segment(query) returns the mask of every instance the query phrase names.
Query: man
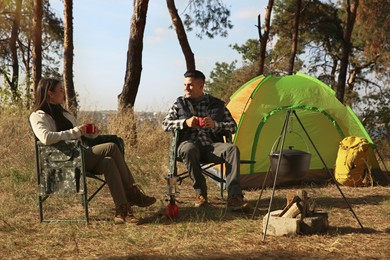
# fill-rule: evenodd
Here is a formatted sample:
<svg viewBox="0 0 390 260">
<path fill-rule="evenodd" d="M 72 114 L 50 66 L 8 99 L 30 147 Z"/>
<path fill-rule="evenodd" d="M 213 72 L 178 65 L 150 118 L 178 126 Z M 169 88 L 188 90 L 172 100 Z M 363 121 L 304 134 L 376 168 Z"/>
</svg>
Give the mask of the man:
<svg viewBox="0 0 390 260">
<path fill-rule="evenodd" d="M 188 170 L 196 193 L 195 207 L 205 206 L 208 204 L 206 180 L 202 173 L 200 165 L 200 161 L 211 159 L 218 157 L 223 159 L 226 163 L 226 183 L 228 195 L 228 201 L 227 205 L 230 210 L 239 210 L 247 205 L 243 199 L 242 190 L 240 186 L 240 153 L 238 147 L 229 143 L 224 143 L 220 136 L 224 132 L 236 133 L 237 126 L 230 113 L 223 101 L 208 94 L 204 94 L 204 89 L 205 77 L 203 73 L 197 70 L 191 70 L 184 73 L 184 96 L 179 97 L 171 107 L 162 124 L 165 131 L 180 130 L 180 136 L 177 154 L 182 159 Z"/>
</svg>

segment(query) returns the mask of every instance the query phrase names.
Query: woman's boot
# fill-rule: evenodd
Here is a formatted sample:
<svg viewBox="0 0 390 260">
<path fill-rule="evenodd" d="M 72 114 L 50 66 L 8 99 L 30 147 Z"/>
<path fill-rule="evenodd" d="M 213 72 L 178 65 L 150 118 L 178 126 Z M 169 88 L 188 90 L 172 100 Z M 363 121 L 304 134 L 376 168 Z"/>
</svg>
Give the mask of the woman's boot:
<svg viewBox="0 0 390 260">
<path fill-rule="evenodd" d="M 136 184 L 135 184 L 131 186 L 127 192 L 127 199 L 129 203 L 130 207 L 131 206 L 135 205 L 141 207 L 146 207 L 151 205 L 155 203 L 157 198 L 148 196 L 141 191 Z"/>
<path fill-rule="evenodd" d="M 117 224 L 124 224 L 126 222 L 126 218 L 128 214 L 128 206 L 127 204 L 123 204 L 116 208 L 116 210 L 114 218 L 114 223 Z"/>
<path fill-rule="evenodd" d="M 130 204 L 128 204 L 127 209 L 127 211 L 126 222 L 133 223 L 138 223 L 138 219 L 134 216 L 133 211 Z"/>
</svg>

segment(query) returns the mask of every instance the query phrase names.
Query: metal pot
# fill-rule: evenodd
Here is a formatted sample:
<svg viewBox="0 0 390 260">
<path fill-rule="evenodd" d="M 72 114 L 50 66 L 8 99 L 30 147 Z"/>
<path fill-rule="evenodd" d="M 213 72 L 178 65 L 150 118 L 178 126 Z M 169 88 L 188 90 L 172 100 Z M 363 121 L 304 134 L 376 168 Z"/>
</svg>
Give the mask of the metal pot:
<svg viewBox="0 0 390 260">
<path fill-rule="evenodd" d="M 311 158 L 311 154 L 307 152 L 291 149 L 286 150 L 282 150 L 279 168 L 278 172 L 278 176 L 287 178 L 292 179 L 296 179 L 301 178 L 308 172 L 310 165 Z M 270 154 L 270 161 L 272 171 L 275 175 L 280 151 L 275 151 Z"/>
</svg>

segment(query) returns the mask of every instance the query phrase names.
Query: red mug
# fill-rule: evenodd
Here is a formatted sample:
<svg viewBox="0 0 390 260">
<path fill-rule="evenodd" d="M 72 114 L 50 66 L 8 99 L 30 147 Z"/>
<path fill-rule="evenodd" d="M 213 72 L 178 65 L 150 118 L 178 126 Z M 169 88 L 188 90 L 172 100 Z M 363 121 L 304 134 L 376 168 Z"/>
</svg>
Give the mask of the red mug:
<svg viewBox="0 0 390 260">
<path fill-rule="evenodd" d="M 85 125 L 86 127 L 86 133 L 89 134 L 95 134 L 96 128 L 94 124 L 87 124 Z"/>
<path fill-rule="evenodd" d="M 200 127 L 204 127 L 205 122 L 205 118 L 201 117 L 200 118 L 199 116 L 198 121 Z"/>
</svg>

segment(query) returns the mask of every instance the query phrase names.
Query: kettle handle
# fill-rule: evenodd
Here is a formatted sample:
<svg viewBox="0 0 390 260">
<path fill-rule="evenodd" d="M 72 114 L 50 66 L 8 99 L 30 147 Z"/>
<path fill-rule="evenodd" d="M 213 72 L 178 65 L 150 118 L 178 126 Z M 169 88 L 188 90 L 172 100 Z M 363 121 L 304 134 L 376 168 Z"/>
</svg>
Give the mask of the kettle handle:
<svg viewBox="0 0 390 260">
<path fill-rule="evenodd" d="M 302 139 L 305 144 L 307 152 L 310 153 L 310 151 L 307 143 L 303 137 L 301 135 L 294 131 L 289 131 L 289 133 L 293 133 L 297 135 Z M 280 134 L 279 136 L 275 141 L 271 149 L 270 154 L 271 155 L 273 154 L 275 150 L 274 149 L 279 140 L 280 140 L 281 136 Z"/>
</svg>

